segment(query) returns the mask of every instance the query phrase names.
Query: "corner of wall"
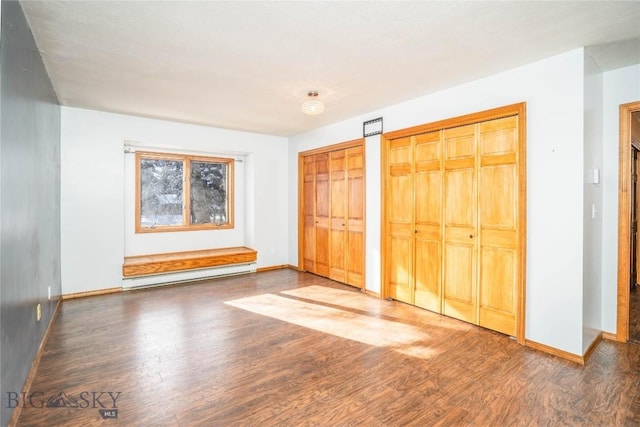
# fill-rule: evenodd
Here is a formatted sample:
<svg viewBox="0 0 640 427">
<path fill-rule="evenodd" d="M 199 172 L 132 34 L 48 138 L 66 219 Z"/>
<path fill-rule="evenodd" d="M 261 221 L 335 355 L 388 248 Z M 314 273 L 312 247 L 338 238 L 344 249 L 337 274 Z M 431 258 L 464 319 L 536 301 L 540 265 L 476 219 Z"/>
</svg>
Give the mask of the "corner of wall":
<svg viewBox="0 0 640 427">
<path fill-rule="evenodd" d="M 600 181 L 600 177 L 603 163 L 602 112 L 603 95 L 602 76 L 602 70 L 590 55 L 589 49 L 584 49 L 583 116 L 583 128 L 584 142 L 582 159 L 584 171 L 583 198 L 583 285 L 582 314 L 583 330 L 588 331 L 600 330 L 602 326 L 601 308 L 602 304 L 602 270 L 603 247 L 602 243 L 603 229 L 602 213 L 603 207 L 603 186 Z M 583 347 L 589 346 L 592 340 L 589 333 L 583 333 Z"/>
</svg>

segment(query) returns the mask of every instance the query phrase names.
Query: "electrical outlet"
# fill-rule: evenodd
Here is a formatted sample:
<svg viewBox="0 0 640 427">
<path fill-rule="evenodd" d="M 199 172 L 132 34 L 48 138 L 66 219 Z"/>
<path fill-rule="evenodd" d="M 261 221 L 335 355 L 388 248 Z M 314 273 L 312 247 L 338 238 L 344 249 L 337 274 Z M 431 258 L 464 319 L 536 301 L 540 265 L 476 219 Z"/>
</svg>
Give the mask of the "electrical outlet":
<svg viewBox="0 0 640 427">
<path fill-rule="evenodd" d="M 39 302 L 36 307 L 36 318 L 38 322 L 41 320 L 42 314 L 41 304 Z"/>
<path fill-rule="evenodd" d="M 51 300 L 51 286 L 48 286 L 48 300 Z"/>
</svg>

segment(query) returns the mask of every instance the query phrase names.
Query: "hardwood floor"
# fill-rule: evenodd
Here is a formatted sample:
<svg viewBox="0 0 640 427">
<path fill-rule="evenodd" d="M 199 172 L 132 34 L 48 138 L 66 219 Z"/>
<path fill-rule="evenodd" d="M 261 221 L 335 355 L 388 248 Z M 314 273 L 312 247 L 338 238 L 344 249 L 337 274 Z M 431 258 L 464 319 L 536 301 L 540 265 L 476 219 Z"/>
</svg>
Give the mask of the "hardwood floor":
<svg viewBox="0 0 640 427">
<path fill-rule="evenodd" d="M 629 341 L 634 342 L 640 344 L 640 287 L 636 285 L 631 289 L 630 294 L 630 302 L 629 325 Z"/>
<path fill-rule="evenodd" d="M 313 275 L 285 269 L 190 284 L 63 301 L 32 385 L 33 399 L 15 398 L 23 406 L 19 426 L 315 426 L 576 425 L 640 425 L 640 345 L 602 341 L 584 367 L 523 347 L 509 337 L 407 305 L 368 296 L 357 290 Z M 45 407 L 48 400 L 57 402 L 78 407 Z"/>
</svg>

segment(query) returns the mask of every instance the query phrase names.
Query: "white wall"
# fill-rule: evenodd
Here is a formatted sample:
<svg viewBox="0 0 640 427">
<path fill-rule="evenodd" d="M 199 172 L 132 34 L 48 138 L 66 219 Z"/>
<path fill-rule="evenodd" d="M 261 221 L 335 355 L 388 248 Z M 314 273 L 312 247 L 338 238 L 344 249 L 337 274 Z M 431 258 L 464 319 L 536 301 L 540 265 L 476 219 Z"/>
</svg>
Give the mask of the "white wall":
<svg viewBox="0 0 640 427">
<path fill-rule="evenodd" d="M 526 338 L 547 345 L 576 354 L 582 354 L 583 220 L 583 108 L 584 49 L 578 49 L 567 53 L 367 114 L 291 138 L 289 152 L 289 218 L 297 217 L 297 153 L 305 150 L 361 137 L 363 120 L 383 116 L 385 132 L 520 102 L 527 101 L 527 253 Z M 367 163 L 366 222 L 367 289 L 380 292 L 379 260 L 375 258 L 380 252 L 380 242 L 375 230 L 380 230 L 380 165 Z M 379 141 L 368 137 L 366 145 L 366 160 L 374 164 L 379 157 Z M 289 263 L 297 266 L 297 228 L 291 227 L 289 237 Z"/>
<path fill-rule="evenodd" d="M 584 196 L 584 239 L 583 272 L 584 281 L 583 292 L 583 339 L 582 348 L 584 353 L 599 334 L 601 329 L 601 309 L 602 289 L 601 270 L 602 242 L 602 185 L 593 183 L 593 169 L 602 170 L 602 70 L 585 50 L 584 107 Z"/>
<path fill-rule="evenodd" d="M 640 100 L 640 65 L 636 65 L 603 73 L 603 110 L 603 163 L 602 174 L 603 200 L 602 218 L 603 222 L 602 253 L 602 330 L 611 333 L 616 333 L 617 311 L 617 279 L 618 191 L 619 137 L 619 105 Z"/>
<path fill-rule="evenodd" d="M 367 137 L 365 143 L 365 183 L 366 187 L 365 196 L 365 210 L 366 214 L 365 221 L 366 225 L 365 236 L 365 288 L 375 293 L 379 293 L 381 289 L 381 255 L 379 243 L 381 239 L 381 208 L 380 204 L 381 184 L 380 174 L 381 168 L 381 142 L 379 136 Z"/>
<path fill-rule="evenodd" d="M 121 267 L 125 255 L 246 245 L 258 250 L 258 267 L 287 264 L 288 217 L 287 208 L 287 138 L 277 137 L 114 114 L 64 107 L 62 111 L 61 148 L 62 289 L 64 294 L 121 286 Z M 132 154 L 124 155 L 125 140 L 155 147 L 173 147 L 213 153 L 241 153 L 245 162 L 236 164 L 236 186 L 240 186 L 236 203 L 236 228 L 232 230 L 179 232 L 134 235 L 132 225 L 132 175 L 125 173 L 126 163 L 131 161 Z"/>
</svg>

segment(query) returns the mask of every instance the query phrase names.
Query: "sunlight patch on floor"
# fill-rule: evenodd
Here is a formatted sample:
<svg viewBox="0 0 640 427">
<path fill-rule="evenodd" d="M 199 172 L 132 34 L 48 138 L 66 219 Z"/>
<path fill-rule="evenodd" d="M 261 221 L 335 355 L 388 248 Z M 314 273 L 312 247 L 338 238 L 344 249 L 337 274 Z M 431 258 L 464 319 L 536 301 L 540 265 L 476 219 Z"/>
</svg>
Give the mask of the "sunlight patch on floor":
<svg viewBox="0 0 640 427">
<path fill-rule="evenodd" d="M 378 347 L 386 347 L 410 356 L 426 359 L 435 355 L 435 351 L 423 344 L 430 339 L 429 335 L 423 330 L 414 326 L 368 316 L 271 294 L 263 294 L 226 302 L 226 304 L 245 310 L 343 338 Z"/>
<path fill-rule="evenodd" d="M 315 285 L 308 286 L 280 292 L 280 293 L 304 299 L 316 301 L 327 304 L 343 306 L 348 308 L 362 311 L 379 313 L 389 317 L 395 317 L 402 318 L 406 314 L 395 314 L 390 310 L 381 310 L 381 303 L 379 299 L 374 298 L 355 292 Z M 439 322 L 437 327 L 462 331 L 466 331 L 470 329 L 470 325 L 457 320 L 455 321 Z M 425 317 L 436 318 L 439 314 L 417 307 L 416 310 L 422 310 Z"/>
<path fill-rule="evenodd" d="M 290 295 L 296 297 L 312 300 L 328 304 L 344 306 L 355 310 L 380 312 L 379 308 L 381 305 L 379 300 L 355 292 L 315 285 L 279 292 L 282 294 Z"/>
</svg>

